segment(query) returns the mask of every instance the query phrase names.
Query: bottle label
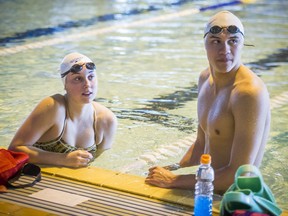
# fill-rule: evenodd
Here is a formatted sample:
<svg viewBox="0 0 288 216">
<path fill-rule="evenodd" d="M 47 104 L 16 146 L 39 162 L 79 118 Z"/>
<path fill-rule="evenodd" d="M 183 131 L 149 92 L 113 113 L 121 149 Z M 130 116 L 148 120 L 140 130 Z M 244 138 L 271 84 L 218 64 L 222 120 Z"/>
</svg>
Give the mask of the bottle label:
<svg viewBox="0 0 288 216">
<path fill-rule="evenodd" d="M 209 181 L 213 181 L 214 179 L 214 172 L 209 172 L 208 170 L 204 169 L 199 169 L 197 173 L 197 179 L 200 179 L 205 181 L 205 180 Z"/>
<path fill-rule="evenodd" d="M 197 216 L 212 216 L 212 202 L 213 204 L 212 198 L 205 196 L 200 196 L 202 195 L 195 197 L 194 211 L 194 215 Z"/>
</svg>

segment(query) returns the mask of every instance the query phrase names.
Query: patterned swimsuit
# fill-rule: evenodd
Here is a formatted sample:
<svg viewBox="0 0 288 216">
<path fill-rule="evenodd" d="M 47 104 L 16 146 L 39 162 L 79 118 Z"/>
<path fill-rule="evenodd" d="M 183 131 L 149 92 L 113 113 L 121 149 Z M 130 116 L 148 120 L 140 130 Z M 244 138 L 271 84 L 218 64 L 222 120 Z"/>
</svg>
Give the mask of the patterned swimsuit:
<svg viewBox="0 0 288 216">
<path fill-rule="evenodd" d="M 85 150 L 89 152 L 93 155 L 93 159 L 95 159 L 95 157 L 97 149 L 96 142 L 91 146 L 87 148 L 80 148 L 73 146 L 70 145 L 65 142 L 62 137 L 64 133 L 66 127 L 67 119 L 67 108 L 65 118 L 64 125 L 61 133 L 57 138 L 47 142 L 36 142 L 33 146 L 41 149 L 45 151 L 61 153 L 67 153 L 72 152 L 76 150 Z M 95 125 L 96 114 L 94 114 L 94 118 L 93 125 Z M 94 133 L 96 134 L 95 127 L 93 127 L 94 129 Z M 95 137 L 95 142 L 96 140 L 96 136 Z"/>
</svg>

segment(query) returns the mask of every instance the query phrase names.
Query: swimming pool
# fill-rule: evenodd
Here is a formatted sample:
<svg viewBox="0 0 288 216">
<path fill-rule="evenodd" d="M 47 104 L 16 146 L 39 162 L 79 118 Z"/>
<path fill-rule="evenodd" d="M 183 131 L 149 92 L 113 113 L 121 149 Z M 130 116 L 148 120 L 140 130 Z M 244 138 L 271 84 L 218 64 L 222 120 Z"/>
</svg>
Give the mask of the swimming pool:
<svg viewBox="0 0 288 216">
<path fill-rule="evenodd" d="M 1 13 L 0 34 L 0 81 L 0 135 L 1 145 L 7 146 L 21 123 L 34 107 L 43 97 L 59 92 L 64 92 L 57 68 L 64 55 L 75 50 L 83 53 L 95 61 L 99 78 L 99 91 L 97 100 L 113 110 L 118 117 L 119 125 L 114 147 L 102 155 L 93 165 L 105 168 L 143 176 L 149 167 L 158 164 L 162 165 L 179 161 L 194 138 L 197 121 L 196 114 L 198 73 L 208 65 L 202 39 L 203 27 L 208 18 L 218 9 L 202 11 L 194 10 L 216 4 L 222 1 L 178 1 L 145 1 L 138 0 L 130 1 L 72 1 L 42 1 L 26 0 L 24 4 L 21 0 L 0 1 Z M 287 209 L 285 205 L 288 201 L 288 171 L 285 165 L 288 161 L 287 155 L 288 89 L 287 41 L 288 33 L 287 15 L 288 3 L 280 0 L 274 1 L 263 0 L 251 5 L 234 5 L 222 7 L 237 14 L 243 22 L 246 32 L 246 42 L 256 47 L 245 47 L 243 53 L 243 62 L 252 68 L 266 83 L 271 96 L 272 121 L 270 137 L 261 168 L 264 178 L 273 191 L 279 204 Z"/>
</svg>

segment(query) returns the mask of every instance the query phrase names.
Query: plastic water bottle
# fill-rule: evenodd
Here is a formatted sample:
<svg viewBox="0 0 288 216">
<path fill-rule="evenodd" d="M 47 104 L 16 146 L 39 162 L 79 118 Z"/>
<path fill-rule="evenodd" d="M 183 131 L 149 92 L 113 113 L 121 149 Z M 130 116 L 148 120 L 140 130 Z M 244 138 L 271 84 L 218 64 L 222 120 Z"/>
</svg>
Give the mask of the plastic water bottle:
<svg viewBox="0 0 288 216">
<path fill-rule="evenodd" d="M 197 181 L 195 187 L 194 211 L 194 215 L 197 216 L 212 216 L 213 191 L 214 187 L 213 185 L 214 177 L 214 171 L 212 167 L 211 166 L 211 156 L 208 154 L 204 154 L 201 156 L 200 163 L 201 163 L 197 171 L 196 175 L 196 179 Z"/>
</svg>

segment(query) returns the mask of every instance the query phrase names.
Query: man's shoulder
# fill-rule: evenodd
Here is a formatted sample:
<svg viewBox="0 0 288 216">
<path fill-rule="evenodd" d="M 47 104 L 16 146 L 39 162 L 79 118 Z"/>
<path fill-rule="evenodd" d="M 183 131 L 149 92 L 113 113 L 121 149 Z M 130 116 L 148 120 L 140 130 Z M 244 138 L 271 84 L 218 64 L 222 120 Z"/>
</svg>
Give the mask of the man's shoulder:
<svg viewBox="0 0 288 216">
<path fill-rule="evenodd" d="M 205 69 L 200 72 L 200 77 L 202 78 L 206 78 L 207 79 L 209 77 L 210 73 L 210 69 L 208 68 Z"/>
<path fill-rule="evenodd" d="M 269 94 L 266 86 L 262 79 L 256 74 L 248 68 L 246 67 L 242 67 L 240 73 L 241 74 L 237 79 L 235 83 L 232 96 L 237 100 L 235 101 L 241 102 L 242 99 L 251 100 L 256 100 L 262 98 L 262 99 L 266 98 L 268 99 L 269 98 Z"/>
<path fill-rule="evenodd" d="M 266 86 L 262 79 L 254 72 L 247 67 L 243 65 L 239 69 L 237 78 L 235 82 L 237 88 L 235 88 L 241 92 L 244 92 L 249 91 L 247 92 L 254 91 L 258 91 L 256 90 L 264 91 L 262 90 L 267 91 Z"/>
<path fill-rule="evenodd" d="M 201 71 L 200 75 L 199 76 L 198 84 L 200 85 L 206 80 L 209 78 L 210 72 L 209 68 L 204 69 L 206 70 Z"/>
<path fill-rule="evenodd" d="M 240 77 L 246 79 L 247 77 L 248 81 L 253 81 L 255 80 L 263 82 L 261 78 L 253 71 L 248 67 L 244 65 L 241 65 L 239 69 L 238 68 L 239 72 L 238 75 L 239 73 Z"/>
</svg>

